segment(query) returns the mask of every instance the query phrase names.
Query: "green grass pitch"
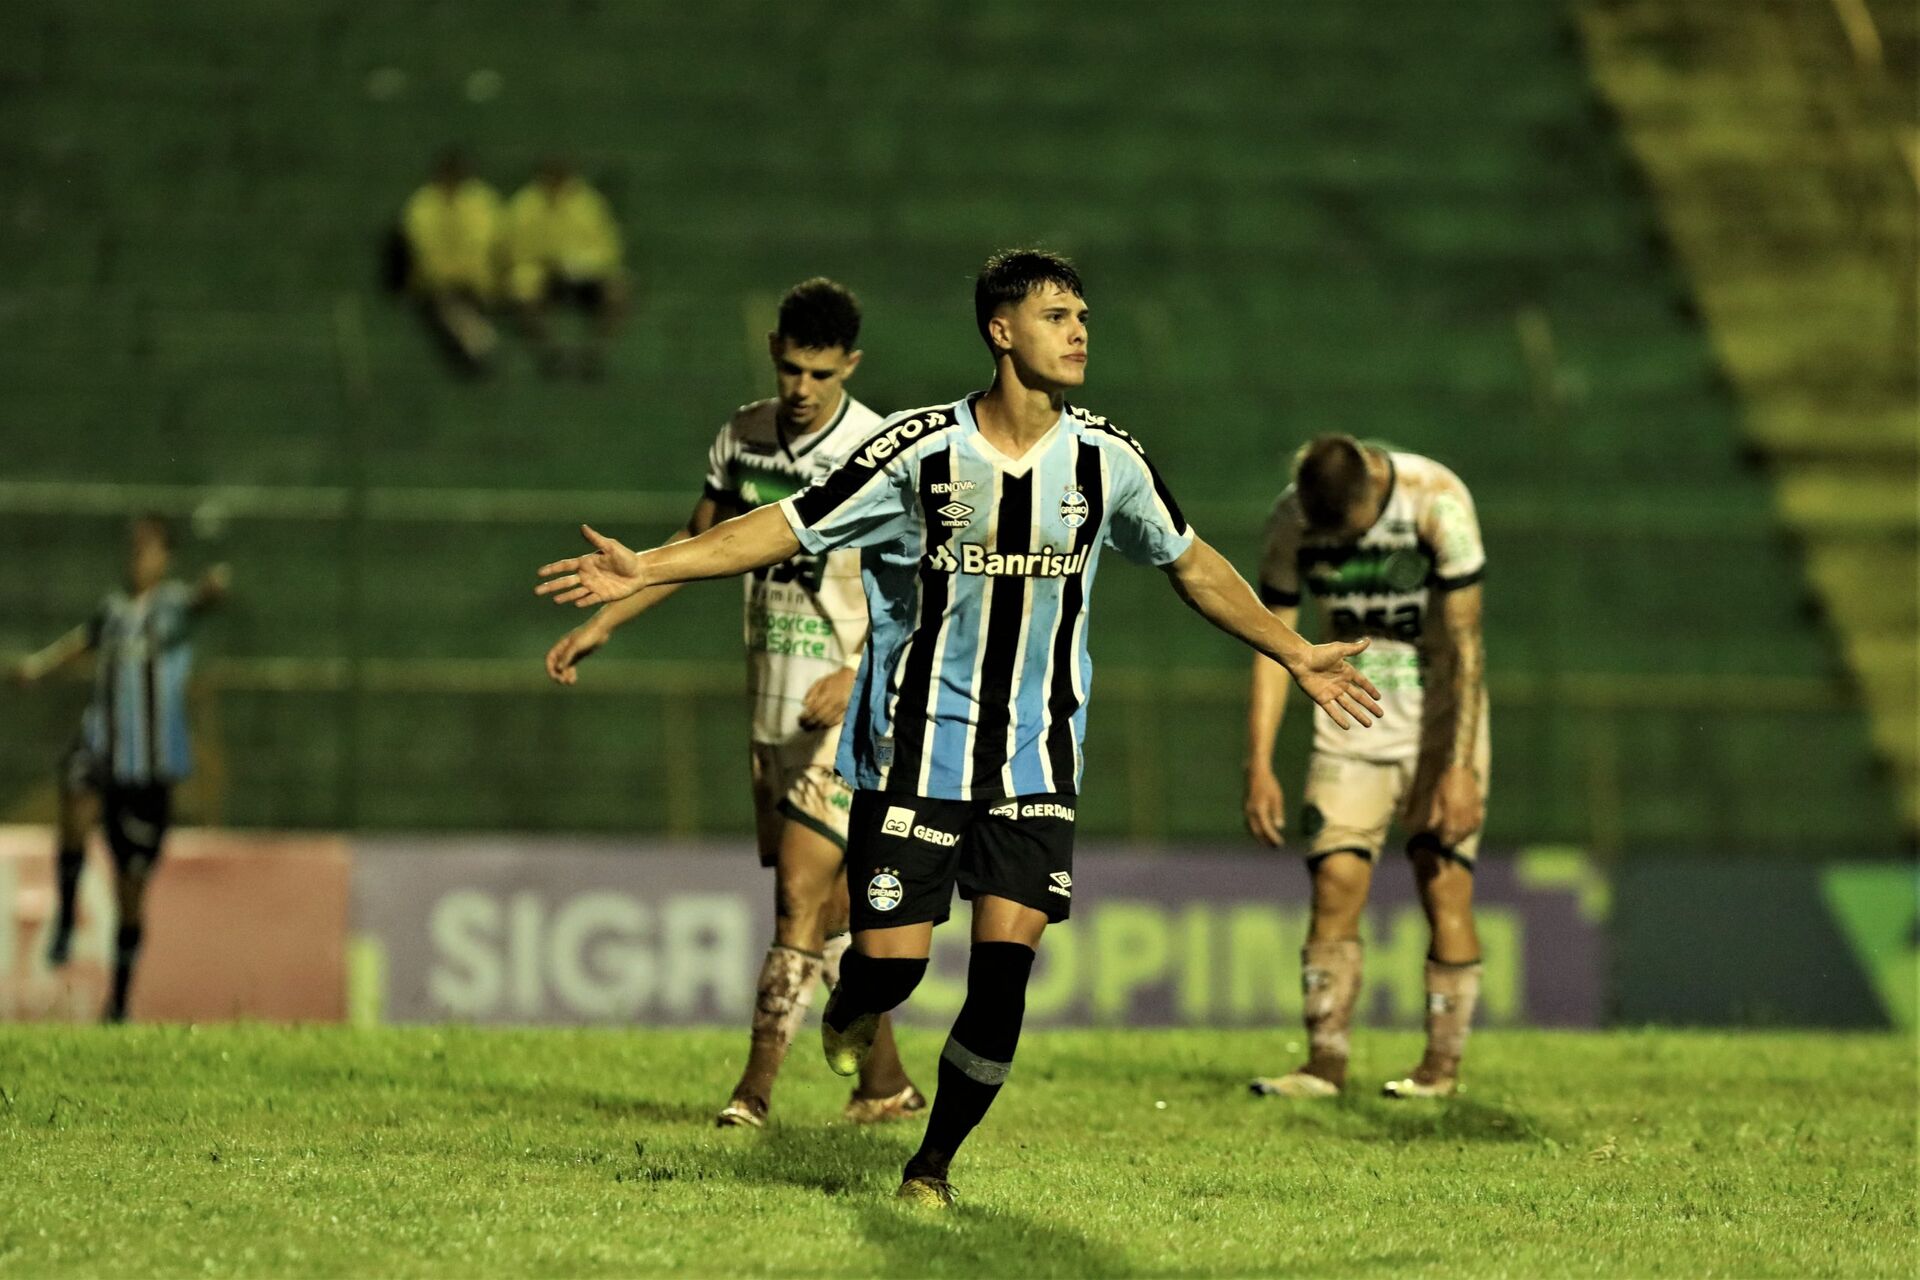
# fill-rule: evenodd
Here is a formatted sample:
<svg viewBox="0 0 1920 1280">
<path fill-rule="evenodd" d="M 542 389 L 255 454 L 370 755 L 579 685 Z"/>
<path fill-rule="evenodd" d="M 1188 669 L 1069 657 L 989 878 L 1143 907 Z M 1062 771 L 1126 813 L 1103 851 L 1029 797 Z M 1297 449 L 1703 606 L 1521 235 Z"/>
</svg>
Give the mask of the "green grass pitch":
<svg viewBox="0 0 1920 1280">
<path fill-rule="evenodd" d="M 281 1029 L 241 1028 L 0 1029 L 0 1275 L 1133 1275 L 1914 1275 L 1916 1263 L 1916 1080 L 1913 1044 L 1904 1037 L 1783 1034 L 1481 1032 L 1473 1041 L 1466 1095 L 1444 1104 L 1396 1103 L 1358 1093 L 1334 1104 L 1295 1104 L 1249 1097 L 1244 1079 L 1290 1065 L 1292 1032 L 1054 1032 L 1029 1036 L 1009 1087 L 954 1169 L 963 1204 L 948 1216 L 907 1209 L 889 1199 L 918 1126 L 859 1131 L 836 1122 L 845 1084 L 827 1075 L 810 1032 L 790 1058 L 768 1132 L 717 1131 L 709 1125 L 745 1049 L 745 1032 Z M 1356 1082 L 1375 1082 L 1412 1064 L 1416 1036 L 1368 1032 L 1359 1037 Z M 940 1034 L 909 1029 L 903 1047 L 928 1085 Z"/>
</svg>

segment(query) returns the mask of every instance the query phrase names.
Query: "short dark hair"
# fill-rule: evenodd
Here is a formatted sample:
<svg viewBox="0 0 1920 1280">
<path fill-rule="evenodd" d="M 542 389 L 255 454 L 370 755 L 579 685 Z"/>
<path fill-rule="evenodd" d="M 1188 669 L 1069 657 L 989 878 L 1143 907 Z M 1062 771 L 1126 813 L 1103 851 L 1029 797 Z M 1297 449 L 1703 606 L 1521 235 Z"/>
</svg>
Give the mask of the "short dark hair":
<svg viewBox="0 0 1920 1280">
<path fill-rule="evenodd" d="M 1038 249 L 1016 249 L 996 253 L 987 260 L 976 280 L 975 289 L 976 323 L 982 339 L 992 346 L 988 324 L 1002 305 L 1019 303 L 1046 284 L 1053 283 L 1084 300 L 1085 292 L 1080 275 L 1071 261 L 1061 255 Z"/>
<path fill-rule="evenodd" d="M 1311 525 L 1317 528 L 1334 529 L 1343 526 L 1354 503 L 1365 495 L 1369 476 L 1368 462 L 1363 446 L 1351 435 L 1329 434 L 1316 437 L 1301 449 L 1295 460 L 1294 481 L 1302 509 Z"/>
<path fill-rule="evenodd" d="M 823 350 L 839 347 L 848 352 L 855 351 L 861 324 L 861 310 L 857 297 L 845 286 L 825 277 L 815 277 L 795 285 L 783 298 L 779 306 L 776 335 L 805 350 Z"/>
<path fill-rule="evenodd" d="M 135 516 L 130 523 L 130 533 L 144 528 L 152 531 L 159 539 L 164 547 L 170 552 L 176 549 L 176 534 L 172 523 L 163 513 L 148 511 Z"/>
</svg>

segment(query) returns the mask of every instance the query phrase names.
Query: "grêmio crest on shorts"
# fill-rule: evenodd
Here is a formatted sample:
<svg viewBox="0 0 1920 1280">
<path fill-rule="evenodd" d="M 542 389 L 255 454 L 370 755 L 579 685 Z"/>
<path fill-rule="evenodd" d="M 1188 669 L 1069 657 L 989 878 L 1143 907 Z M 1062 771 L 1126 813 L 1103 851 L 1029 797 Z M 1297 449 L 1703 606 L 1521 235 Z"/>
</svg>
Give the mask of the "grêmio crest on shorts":
<svg viewBox="0 0 1920 1280">
<path fill-rule="evenodd" d="M 804 549 L 813 553 L 849 546 L 862 548 L 862 577 L 872 626 L 840 746 L 839 771 L 858 788 L 947 799 L 985 799 L 1079 790 L 1091 668 L 1086 631 L 1093 583 L 1104 548 L 1146 565 L 1165 565 L 1186 552 L 1193 536 L 1174 498 L 1136 440 L 1103 418 L 1072 405 L 1022 459 L 1009 459 L 981 435 L 971 409 L 976 397 L 892 416 L 830 476 L 780 504 Z"/>
</svg>

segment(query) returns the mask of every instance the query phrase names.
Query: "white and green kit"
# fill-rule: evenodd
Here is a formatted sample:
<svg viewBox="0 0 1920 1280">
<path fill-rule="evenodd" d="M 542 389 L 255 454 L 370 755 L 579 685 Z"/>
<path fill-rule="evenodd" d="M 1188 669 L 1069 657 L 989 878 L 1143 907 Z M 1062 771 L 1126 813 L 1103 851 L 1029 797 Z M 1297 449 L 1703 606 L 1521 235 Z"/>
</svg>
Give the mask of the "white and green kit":
<svg viewBox="0 0 1920 1280">
<path fill-rule="evenodd" d="M 807 692 L 819 679 L 859 660 L 868 622 L 857 550 L 819 556 L 804 554 L 744 577 L 744 621 L 754 744 L 788 747 L 821 746 L 819 734 L 801 729 L 798 718 Z M 777 400 L 764 400 L 741 407 L 718 434 L 710 450 L 706 484 L 707 496 L 742 513 L 789 498 L 832 471 L 880 426 L 880 416 L 844 393 L 839 410 L 826 426 L 798 436 L 780 426 Z M 838 732 L 825 731 L 825 761 L 830 768 Z"/>
<path fill-rule="evenodd" d="M 1453 708 L 1441 705 L 1428 686 L 1429 655 L 1441 629 L 1436 614 L 1444 594 L 1481 582 L 1487 560 L 1471 496 L 1457 474 L 1418 453 L 1388 452 L 1389 492 L 1377 521 L 1356 539 L 1310 529 L 1294 487 L 1283 492 L 1269 519 L 1259 577 L 1262 600 L 1272 606 L 1298 606 L 1304 592 L 1315 596 L 1325 617 L 1327 638 L 1345 641 L 1368 636 L 1372 645 L 1352 661 L 1380 690 L 1385 716 L 1364 733 L 1344 733 L 1326 716 L 1317 717 L 1306 797 L 1306 832 L 1310 855 L 1346 850 L 1376 855 L 1397 811 L 1418 819 L 1452 744 Z M 1483 695 L 1482 721 L 1475 743 L 1475 767 L 1485 781 L 1489 748 Z M 1470 861 L 1478 846 L 1472 836 L 1455 854 Z"/>
</svg>

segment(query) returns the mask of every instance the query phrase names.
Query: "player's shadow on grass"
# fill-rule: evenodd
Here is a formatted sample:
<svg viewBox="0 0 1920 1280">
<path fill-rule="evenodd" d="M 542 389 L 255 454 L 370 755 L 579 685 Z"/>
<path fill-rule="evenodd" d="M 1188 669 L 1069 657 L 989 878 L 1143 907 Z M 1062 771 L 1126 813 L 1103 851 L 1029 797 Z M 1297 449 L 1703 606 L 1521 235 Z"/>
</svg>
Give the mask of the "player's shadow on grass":
<svg viewBox="0 0 1920 1280">
<path fill-rule="evenodd" d="M 1483 1099 L 1460 1097 L 1434 1102 L 1412 1102 L 1376 1097 L 1343 1099 L 1328 1111 L 1340 1119 L 1335 1127 L 1350 1128 L 1357 1123 L 1370 1130 L 1378 1140 L 1406 1143 L 1429 1141 L 1448 1142 L 1542 1144 L 1552 1139 L 1536 1119 L 1523 1110 Z"/>
<path fill-rule="evenodd" d="M 1100 1277 L 1134 1274 L 1122 1255 L 1110 1247 L 1096 1244 L 1078 1230 L 1009 1210 L 966 1205 L 940 1213 L 888 1200 L 861 1207 L 860 1216 L 864 1235 L 881 1255 L 874 1270 L 883 1275 L 1071 1277 Z"/>
<path fill-rule="evenodd" d="M 1542 1143 L 1557 1140 L 1528 1112 L 1476 1095 L 1464 1094 L 1442 1101 L 1388 1099 L 1350 1080 L 1348 1091 L 1338 1099 L 1302 1101 L 1249 1098 L 1244 1077 L 1225 1070 L 1202 1067 L 1180 1073 L 1181 1081 L 1217 1088 L 1223 1096 L 1237 1095 L 1249 1108 L 1274 1113 L 1286 1123 L 1330 1134 L 1361 1136 L 1356 1130 L 1372 1130 L 1372 1136 L 1385 1141 L 1410 1142 L 1426 1140 L 1497 1143 Z"/>
<path fill-rule="evenodd" d="M 653 1124 L 688 1125 L 705 1128 L 712 1128 L 715 1112 L 711 1106 L 698 1103 L 684 1103 L 600 1090 L 541 1087 L 495 1086 L 489 1092 L 491 1097 L 518 1110 L 539 1114 L 556 1113 L 572 1115 L 585 1111 L 616 1121 L 635 1121 Z"/>
<path fill-rule="evenodd" d="M 898 1183 L 899 1171 L 914 1148 L 908 1136 L 881 1128 L 846 1125 L 796 1126 L 782 1124 L 759 1133 L 739 1135 L 750 1140 L 720 1156 L 729 1174 L 742 1181 L 807 1188 L 831 1196 L 849 1196 L 875 1199 L 892 1194 Z"/>
<path fill-rule="evenodd" d="M 1124 1274 L 1129 1270 L 1119 1253 L 1094 1243 L 1078 1231 L 1009 1210 L 968 1204 L 964 1196 L 959 1208 L 941 1214 L 894 1201 L 901 1169 L 913 1149 L 917 1134 L 841 1125 L 815 1127 L 778 1127 L 753 1136 L 754 1141 L 724 1155 L 726 1171 L 739 1180 L 802 1188 L 820 1192 L 856 1214 L 864 1235 L 880 1256 L 860 1259 L 859 1269 L 886 1275 L 1052 1275 L 1097 1276 Z"/>
</svg>

